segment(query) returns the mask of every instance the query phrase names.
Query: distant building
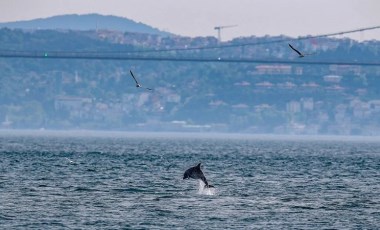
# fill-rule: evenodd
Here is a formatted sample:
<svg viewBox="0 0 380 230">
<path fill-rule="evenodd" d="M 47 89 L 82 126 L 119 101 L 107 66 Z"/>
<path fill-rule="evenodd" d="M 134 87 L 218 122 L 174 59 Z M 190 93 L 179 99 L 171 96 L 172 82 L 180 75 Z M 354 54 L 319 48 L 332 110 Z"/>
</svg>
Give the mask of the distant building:
<svg viewBox="0 0 380 230">
<path fill-rule="evenodd" d="M 273 84 L 267 81 L 263 81 L 265 82 L 260 82 L 255 84 L 255 86 L 265 88 L 270 88 L 274 86 Z"/>
<path fill-rule="evenodd" d="M 255 108 L 255 112 L 259 112 L 264 111 L 269 109 L 273 109 L 271 108 L 273 107 L 267 104 L 259 104 L 261 105 L 257 105 L 253 108 Z"/>
<path fill-rule="evenodd" d="M 292 72 L 292 66 L 288 65 L 259 65 L 255 67 L 256 69 L 255 73 L 253 74 L 261 75 L 270 74 L 268 75 L 275 74 L 291 74 Z"/>
<path fill-rule="evenodd" d="M 243 82 L 237 82 L 233 84 L 236 86 L 250 86 L 251 84 L 250 83 L 246 81 L 241 81 Z"/>
<path fill-rule="evenodd" d="M 319 85 L 314 82 L 310 82 L 308 83 L 304 83 L 300 86 L 307 88 L 316 88 L 321 87 Z"/>
<path fill-rule="evenodd" d="M 297 101 L 291 101 L 286 104 L 286 109 L 288 113 L 293 113 L 291 114 L 301 112 L 301 104 Z"/>
<path fill-rule="evenodd" d="M 1 127 L 4 128 L 11 128 L 13 123 L 13 122 L 9 120 L 8 116 L 5 116 L 5 120 L 2 122 L 1 123 Z"/>
<path fill-rule="evenodd" d="M 301 98 L 302 109 L 304 110 L 313 111 L 314 107 L 314 102 L 313 98 Z"/>
<path fill-rule="evenodd" d="M 167 102 L 178 103 L 181 101 L 181 96 L 178 94 L 172 93 L 168 95 L 167 96 Z"/>
<path fill-rule="evenodd" d="M 248 109 L 249 107 L 249 106 L 243 103 L 238 103 L 240 104 L 236 104 L 232 105 L 232 108 L 237 109 Z"/>
<path fill-rule="evenodd" d="M 372 100 L 368 102 L 372 111 L 376 112 L 380 112 L 380 100 Z"/>
<path fill-rule="evenodd" d="M 325 88 L 328 90 L 333 91 L 344 91 L 345 89 L 345 88 L 339 85 L 333 85 Z"/>
<path fill-rule="evenodd" d="M 303 73 L 303 67 L 295 67 L 294 72 L 295 75 L 302 75 Z"/>
<path fill-rule="evenodd" d="M 83 108 L 83 105 L 88 103 L 92 103 L 92 99 L 90 98 L 81 97 L 63 96 L 58 96 L 55 100 L 55 101 L 54 105 L 56 110 L 62 109 L 63 108 L 71 110 L 74 110 Z"/>
<path fill-rule="evenodd" d="M 336 74 L 349 74 L 360 75 L 362 71 L 361 68 L 361 66 L 357 66 L 343 65 L 330 65 L 329 69 Z"/>
<path fill-rule="evenodd" d="M 297 87 L 297 85 L 291 82 L 286 82 L 284 83 L 279 83 L 276 85 L 280 88 L 287 89 L 292 89 Z"/>
<path fill-rule="evenodd" d="M 343 77 L 338 75 L 325 75 L 323 78 L 325 82 L 335 83 L 339 83 Z"/>
<path fill-rule="evenodd" d="M 355 100 L 350 101 L 350 106 L 352 110 L 353 116 L 360 119 L 368 117 L 371 113 L 371 110 L 372 106 L 370 102 L 365 102 L 358 99 L 353 99 Z"/>
</svg>

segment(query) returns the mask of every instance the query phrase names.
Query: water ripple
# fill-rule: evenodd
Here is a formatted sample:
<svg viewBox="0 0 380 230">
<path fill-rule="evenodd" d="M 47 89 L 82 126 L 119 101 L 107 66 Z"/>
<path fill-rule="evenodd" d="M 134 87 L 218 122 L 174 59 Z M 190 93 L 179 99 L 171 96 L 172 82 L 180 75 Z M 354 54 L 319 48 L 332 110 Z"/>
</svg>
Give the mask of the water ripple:
<svg viewBox="0 0 380 230">
<path fill-rule="evenodd" d="M 172 138 L 79 136 L 0 136 L 0 186 L 1 192 L 0 229 L 112 229 L 116 228 L 137 229 L 201 228 L 214 229 L 228 228 L 237 229 L 297 229 L 376 229 L 380 224 L 380 198 L 378 194 L 380 190 L 380 145 L 376 142 L 340 141 L 305 141 L 252 139 Z M 200 189 L 196 180 L 182 180 L 183 171 L 200 162 L 203 166 L 203 170 L 210 183 L 217 187 L 213 194 Z"/>
</svg>

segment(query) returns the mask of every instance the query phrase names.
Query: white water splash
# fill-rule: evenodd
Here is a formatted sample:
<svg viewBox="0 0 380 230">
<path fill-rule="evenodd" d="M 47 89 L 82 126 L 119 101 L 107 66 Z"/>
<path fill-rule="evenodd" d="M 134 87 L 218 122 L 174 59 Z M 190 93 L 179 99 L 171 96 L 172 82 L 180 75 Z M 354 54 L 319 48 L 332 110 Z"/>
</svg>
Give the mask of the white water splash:
<svg viewBox="0 0 380 230">
<path fill-rule="evenodd" d="M 75 164 L 75 162 L 70 159 L 66 157 L 64 158 L 71 164 Z"/>
<path fill-rule="evenodd" d="M 198 194 L 205 195 L 216 195 L 216 189 L 214 188 L 207 188 L 205 187 L 205 183 L 201 180 L 197 180 L 199 181 Z"/>
</svg>

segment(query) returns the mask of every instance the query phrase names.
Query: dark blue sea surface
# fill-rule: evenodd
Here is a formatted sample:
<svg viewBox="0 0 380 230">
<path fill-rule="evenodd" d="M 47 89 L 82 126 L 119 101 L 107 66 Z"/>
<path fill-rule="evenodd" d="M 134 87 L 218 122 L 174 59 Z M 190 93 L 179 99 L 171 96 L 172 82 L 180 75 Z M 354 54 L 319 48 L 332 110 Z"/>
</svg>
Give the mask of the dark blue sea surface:
<svg viewBox="0 0 380 230">
<path fill-rule="evenodd" d="M 0 139 L 0 229 L 202 229 L 380 229 L 380 144 L 379 140 L 323 138 L 315 137 L 311 139 L 295 137 L 290 138 L 236 135 L 208 135 L 123 133 L 57 132 L 40 131 L 18 132 L 1 131 Z M 211 194 L 200 190 L 197 180 L 182 180 L 184 171 L 200 162 L 207 180 L 216 187 Z"/>
</svg>

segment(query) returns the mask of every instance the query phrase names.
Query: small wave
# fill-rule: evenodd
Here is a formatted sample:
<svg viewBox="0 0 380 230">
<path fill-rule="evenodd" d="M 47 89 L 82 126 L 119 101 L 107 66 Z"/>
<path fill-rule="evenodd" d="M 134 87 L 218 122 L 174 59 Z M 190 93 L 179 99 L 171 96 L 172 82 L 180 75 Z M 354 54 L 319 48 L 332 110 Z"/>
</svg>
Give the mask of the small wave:
<svg viewBox="0 0 380 230">
<path fill-rule="evenodd" d="M 93 192 L 102 191 L 100 190 L 91 188 L 83 187 L 77 187 L 73 190 L 75 191 L 84 192 L 88 191 L 89 192 Z"/>
<path fill-rule="evenodd" d="M 129 187 L 131 188 L 120 188 L 112 189 L 113 192 L 120 193 L 136 193 L 143 192 L 144 190 L 139 188 L 133 187 Z"/>
<path fill-rule="evenodd" d="M 316 209 L 314 207 L 301 205 L 295 205 L 290 208 L 299 209 L 305 209 L 309 210 Z"/>
<path fill-rule="evenodd" d="M 0 220 L 12 220 L 16 217 L 14 216 L 12 216 L 0 214 Z"/>
<path fill-rule="evenodd" d="M 45 184 L 40 184 L 36 186 L 39 188 L 45 188 L 50 186 L 46 184 Z"/>
</svg>

